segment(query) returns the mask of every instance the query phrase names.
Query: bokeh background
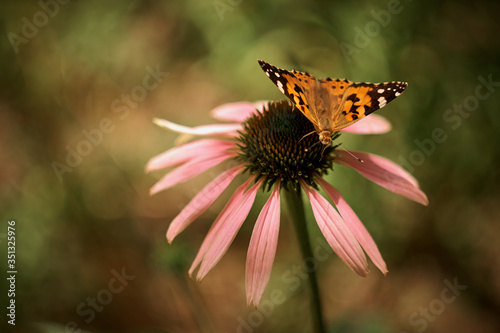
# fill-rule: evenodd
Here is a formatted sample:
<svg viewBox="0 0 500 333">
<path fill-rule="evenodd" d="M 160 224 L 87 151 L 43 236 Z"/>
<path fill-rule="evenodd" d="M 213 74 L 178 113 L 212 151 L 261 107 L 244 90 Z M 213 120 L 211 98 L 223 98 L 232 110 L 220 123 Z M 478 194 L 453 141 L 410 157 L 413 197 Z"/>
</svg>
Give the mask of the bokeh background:
<svg viewBox="0 0 500 333">
<path fill-rule="evenodd" d="M 263 299 L 269 301 L 272 290 L 282 290 L 288 301 L 260 311 L 246 305 L 244 286 L 244 261 L 253 224 L 266 195 L 261 196 L 227 254 L 200 284 L 191 280 L 186 273 L 208 229 L 229 196 L 230 191 L 169 246 L 164 235 L 171 220 L 211 177 L 208 173 L 150 198 L 147 191 L 163 173 L 144 174 L 144 167 L 149 158 L 175 145 L 176 135 L 156 127 L 151 121 L 155 116 L 190 126 L 212 123 L 208 111 L 220 104 L 242 100 L 283 99 L 278 90 L 266 77 L 255 60 L 262 59 L 282 68 L 304 70 L 319 77 L 336 77 L 373 82 L 398 80 L 410 82 L 404 95 L 379 112 L 393 122 L 392 132 L 376 136 L 342 135 L 343 147 L 384 155 L 402 165 L 416 177 L 431 201 L 428 208 L 400 197 L 364 179 L 353 170 L 339 166 L 328 178 L 345 196 L 377 242 L 391 272 L 385 277 L 371 264 L 372 271 L 368 278 L 357 277 L 333 254 L 319 264 L 318 271 L 329 332 L 500 332 L 500 180 L 499 176 L 500 88 L 500 46 L 499 3 L 492 1 L 312 1 L 306 2 L 233 0 L 185 1 L 39 1 L 2 2 L 0 57 L 0 240 L 1 298 L 1 330 L 35 332 L 308 332 L 311 325 L 304 282 L 295 291 L 285 277 L 302 262 L 290 221 L 283 212 L 279 244 L 272 277 Z M 7 223 L 16 220 L 16 326 L 7 325 L 5 311 L 7 304 Z M 123 273 L 128 276 L 119 292 L 110 293 L 110 280 Z M 104 128 L 91 145 L 83 143 L 96 128 Z M 311 223 L 314 242 L 322 243 L 316 226 Z M 447 291 L 450 283 L 462 286 L 453 293 Z M 96 298 L 106 301 L 92 309 L 91 302 Z M 67 157 L 79 148 L 86 156 Z M 146 80 L 151 89 L 140 89 Z"/>
</svg>

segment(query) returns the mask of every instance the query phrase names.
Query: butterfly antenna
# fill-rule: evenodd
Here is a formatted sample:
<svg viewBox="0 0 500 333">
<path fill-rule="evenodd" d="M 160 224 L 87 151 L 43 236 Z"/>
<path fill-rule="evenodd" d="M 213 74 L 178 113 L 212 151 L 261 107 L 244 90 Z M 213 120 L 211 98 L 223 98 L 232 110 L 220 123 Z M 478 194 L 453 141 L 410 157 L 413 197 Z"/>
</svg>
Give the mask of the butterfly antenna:
<svg viewBox="0 0 500 333">
<path fill-rule="evenodd" d="M 347 150 L 340 146 L 340 144 L 339 144 L 333 140 L 331 141 L 333 142 L 339 147 L 350 155 L 354 158 L 358 160 L 361 163 L 365 162 L 361 159 L 357 157 Z"/>
<path fill-rule="evenodd" d="M 311 149 L 311 148 L 320 143 L 320 141 L 317 141 L 317 142 L 313 144 L 309 147 L 304 150 L 307 152 Z"/>
</svg>

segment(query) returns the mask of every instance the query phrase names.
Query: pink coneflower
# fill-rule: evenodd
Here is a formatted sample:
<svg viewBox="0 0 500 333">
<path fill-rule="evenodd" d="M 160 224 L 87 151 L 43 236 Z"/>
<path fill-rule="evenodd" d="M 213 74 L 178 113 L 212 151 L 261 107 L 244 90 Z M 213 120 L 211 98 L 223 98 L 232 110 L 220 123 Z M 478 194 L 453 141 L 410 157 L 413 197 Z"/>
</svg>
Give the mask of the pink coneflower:
<svg viewBox="0 0 500 333">
<path fill-rule="evenodd" d="M 167 238 L 169 242 L 209 208 L 239 173 L 246 175 L 248 179 L 237 188 L 211 227 L 189 271 L 190 276 L 198 266 L 196 277 L 199 281 L 211 270 L 226 252 L 249 213 L 259 188 L 269 191 L 270 195 L 256 220 L 249 246 L 246 264 L 246 282 L 247 302 L 257 306 L 270 277 L 277 245 L 280 221 L 280 191 L 303 191 L 310 201 L 315 219 L 326 240 L 339 257 L 358 275 L 365 276 L 369 273 L 365 252 L 382 272 L 387 273 L 386 265 L 374 241 L 357 216 L 337 190 L 321 177 L 332 169 L 333 163 L 349 166 L 368 179 L 387 189 L 424 205 L 428 203 L 427 197 L 420 189 L 416 180 L 398 165 L 382 157 L 366 153 L 337 149 L 338 145 L 325 147 L 317 144 L 318 140 L 315 135 L 304 136 L 314 130 L 313 124 L 288 102 L 253 103 L 246 102 L 222 105 L 211 112 L 215 118 L 236 123 L 207 125 L 191 128 L 175 124 L 166 120 L 155 119 L 155 124 L 179 133 L 205 137 L 168 150 L 152 158 L 146 167 L 147 171 L 176 167 L 152 187 L 151 195 L 190 179 L 227 160 L 233 160 L 232 167 L 224 171 L 197 194 L 175 218 L 167 231 Z M 382 116 L 372 115 L 344 129 L 344 132 L 363 134 L 383 133 L 390 129 L 390 125 Z M 334 206 L 318 192 L 318 186 L 322 188 L 331 200 Z M 341 136 L 339 132 L 333 135 L 334 142 Z"/>
</svg>

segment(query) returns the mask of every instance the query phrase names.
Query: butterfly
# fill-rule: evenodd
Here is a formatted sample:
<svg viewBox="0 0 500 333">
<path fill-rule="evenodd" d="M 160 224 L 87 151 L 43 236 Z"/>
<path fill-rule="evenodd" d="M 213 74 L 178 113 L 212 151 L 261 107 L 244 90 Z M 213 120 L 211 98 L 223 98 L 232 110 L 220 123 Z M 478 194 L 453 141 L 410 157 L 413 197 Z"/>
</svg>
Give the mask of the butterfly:
<svg viewBox="0 0 500 333">
<path fill-rule="evenodd" d="M 315 132 L 319 135 L 319 141 L 325 145 L 330 145 L 332 134 L 352 124 L 386 105 L 401 94 L 407 88 L 407 83 L 396 81 L 376 84 L 361 82 L 355 83 L 345 79 L 335 79 L 327 78 L 319 80 L 307 73 L 294 70 L 290 71 L 278 68 L 263 61 L 257 60 L 265 73 L 284 95 L 311 121 L 315 128 Z"/>
</svg>

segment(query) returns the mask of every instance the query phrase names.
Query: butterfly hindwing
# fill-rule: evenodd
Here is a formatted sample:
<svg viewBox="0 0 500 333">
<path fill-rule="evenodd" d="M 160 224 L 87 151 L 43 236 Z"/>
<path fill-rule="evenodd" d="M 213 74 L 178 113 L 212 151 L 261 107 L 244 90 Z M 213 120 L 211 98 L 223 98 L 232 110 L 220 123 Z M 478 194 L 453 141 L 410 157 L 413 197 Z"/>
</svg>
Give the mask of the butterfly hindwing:
<svg viewBox="0 0 500 333">
<path fill-rule="evenodd" d="M 318 80 L 321 89 L 329 94 L 331 102 L 330 105 L 333 108 L 335 108 L 341 104 L 342 98 L 345 91 L 352 83 L 352 82 L 346 79 L 336 79 L 327 78 Z"/>
<path fill-rule="evenodd" d="M 369 83 L 352 83 L 345 91 L 343 97 L 337 112 L 332 115 L 332 121 L 334 124 L 334 130 L 339 130 L 359 120 L 383 107 L 393 100 L 398 96 L 406 89 L 407 83 L 394 81 L 391 82 L 375 84 Z"/>
</svg>

